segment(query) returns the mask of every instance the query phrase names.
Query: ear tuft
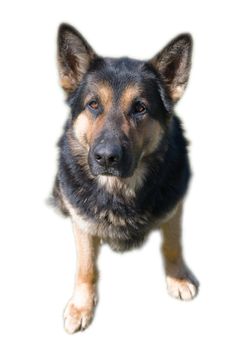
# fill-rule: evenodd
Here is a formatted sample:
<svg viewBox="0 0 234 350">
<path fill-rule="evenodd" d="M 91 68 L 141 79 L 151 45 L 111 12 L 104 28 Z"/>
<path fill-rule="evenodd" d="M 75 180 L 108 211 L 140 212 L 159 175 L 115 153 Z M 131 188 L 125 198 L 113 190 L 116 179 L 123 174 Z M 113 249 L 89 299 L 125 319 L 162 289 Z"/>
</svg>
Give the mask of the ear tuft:
<svg viewBox="0 0 234 350">
<path fill-rule="evenodd" d="M 173 102 L 177 102 L 182 96 L 187 85 L 191 66 L 192 43 L 192 39 L 191 35 L 186 33 L 178 36 L 174 39 L 158 54 L 149 61 L 153 66 L 160 74 L 164 81 L 168 89 L 171 98 Z"/>
<path fill-rule="evenodd" d="M 64 23 L 59 26 L 58 33 L 58 56 L 59 72 L 61 85 L 67 93 L 74 91 L 79 84 L 82 78 L 87 71 L 92 61 L 96 56 L 96 55 L 91 47 L 79 32 L 73 27 Z"/>
</svg>

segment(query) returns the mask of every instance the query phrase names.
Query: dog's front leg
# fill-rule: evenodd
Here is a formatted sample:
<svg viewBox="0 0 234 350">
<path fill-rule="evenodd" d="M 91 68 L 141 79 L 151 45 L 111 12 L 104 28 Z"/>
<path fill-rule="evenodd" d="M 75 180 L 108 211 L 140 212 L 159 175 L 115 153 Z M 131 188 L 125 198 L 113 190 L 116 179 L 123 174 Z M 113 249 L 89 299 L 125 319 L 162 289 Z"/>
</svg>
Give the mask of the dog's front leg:
<svg viewBox="0 0 234 350">
<path fill-rule="evenodd" d="M 75 279 L 74 292 L 65 310 L 64 317 L 64 322 L 65 328 L 68 333 L 73 333 L 79 330 L 83 330 L 88 326 L 92 319 L 95 305 L 96 303 L 96 282 L 97 276 L 96 261 L 99 242 L 97 238 L 81 230 L 77 221 L 73 219 L 73 226 L 77 255 L 77 267 Z"/>
<path fill-rule="evenodd" d="M 174 297 L 180 299 L 185 300 L 189 300 L 196 296 L 198 289 L 198 281 L 187 266 L 184 260 L 182 250 L 181 236 L 182 232 L 182 204 L 179 204 L 175 212 L 172 217 L 163 224 L 161 226 L 163 238 L 162 251 L 164 260 L 166 276 L 167 286 L 169 294 Z"/>
</svg>

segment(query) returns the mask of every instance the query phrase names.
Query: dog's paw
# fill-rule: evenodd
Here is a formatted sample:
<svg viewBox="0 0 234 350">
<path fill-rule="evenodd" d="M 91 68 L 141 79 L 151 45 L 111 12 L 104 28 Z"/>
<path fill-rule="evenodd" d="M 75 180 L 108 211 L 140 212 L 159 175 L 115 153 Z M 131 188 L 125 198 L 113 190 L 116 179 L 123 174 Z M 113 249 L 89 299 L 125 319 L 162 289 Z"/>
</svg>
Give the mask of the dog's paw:
<svg viewBox="0 0 234 350">
<path fill-rule="evenodd" d="M 176 264 L 168 264 L 166 268 L 166 277 L 167 287 L 169 295 L 175 298 L 182 300 L 187 300 L 185 301 L 191 300 L 197 295 L 199 287 L 199 283 L 195 276 L 184 262 Z"/>
<path fill-rule="evenodd" d="M 78 331 L 85 330 L 90 323 L 93 317 L 93 309 L 82 307 L 77 307 L 72 299 L 68 304 L 65 310 L 64 315 L 64 327 L 67 332 L 67 333 L 72 334 Z"/>
<path fill-rule="evenodd" d="M 65 309 L 64 316 L 64 327 L 66 331 L 70 334 L 82 330 L 86 329 L 91 322 L 93 317 L 94 309 L 97 302 L 97 298 L 95 289 L 95 285 L 91 284 L 84 283 L 79 285 L 75 290 L 73 295 L 67 305 Z"/>
<path fill-rule="evenodd" d="M 175 298 L 182 300 L 187 300 L 185 301 L 191 300 L 196 296 L 198 292 L 199 284 L 195 277 L 191 275 L 191 277 L 188 276 L 180 278 L 177 278 L 169 276 L 166 277 L 167 285 L 167 287 L 169 295 Z"/>
</svg>

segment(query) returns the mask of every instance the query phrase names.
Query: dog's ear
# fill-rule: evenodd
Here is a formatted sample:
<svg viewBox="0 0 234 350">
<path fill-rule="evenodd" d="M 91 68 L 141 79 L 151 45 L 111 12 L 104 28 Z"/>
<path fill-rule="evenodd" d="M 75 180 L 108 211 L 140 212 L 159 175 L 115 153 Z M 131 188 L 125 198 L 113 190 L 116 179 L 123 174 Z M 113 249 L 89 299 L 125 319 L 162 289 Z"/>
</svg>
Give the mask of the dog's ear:
<svg viewBox="0 0 234 350">
<path fill-rule="evenodd" d="M 65 91 L 69 93 L 75 90 L 75 89 L 79 84 L 83 76 L 87 71 L 92 61 L 95 59 L 96 55 L 91 47 L 83 37 L 76 29 L 71 26 L 67 24 L 61 24 L 58 31 L 58 60 L 60 80 L 61 85 Z"/>
<path fill-rule="evenodd" d="M 182 96 L 187 84 L 189 76 L 191 64 L 192 44 L 192 38 L 190 34 L 181 34 L 170 42 L 165 48 L 149 61 L 153 66 L 160 74 L 164 81 L 168 89 L 168 91 L 173 102 L 177 102 Z"/>
</svg>

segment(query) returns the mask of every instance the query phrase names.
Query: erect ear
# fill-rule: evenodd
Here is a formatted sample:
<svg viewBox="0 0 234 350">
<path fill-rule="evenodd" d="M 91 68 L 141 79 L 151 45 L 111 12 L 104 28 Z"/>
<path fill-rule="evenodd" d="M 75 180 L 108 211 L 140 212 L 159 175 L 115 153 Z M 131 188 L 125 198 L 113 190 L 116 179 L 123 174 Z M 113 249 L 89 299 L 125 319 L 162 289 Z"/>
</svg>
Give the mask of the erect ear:
<svg viewBox="0 0 234 350">
<path fill-rule="evenodd" d="M 190 34 L 181 34 L 170 42 L 165 48 L 149 61 L 158 72 L 159 72 L 165 83 L 168 89 L 168 91 L 173 102 L 177 102 L 182 96 L 187 84 L 189 76 L 191 64 L 192 44 L 192 38 Z"/>
<path fill-rule="evenodd" d="M 61 24 L 58 31 L 58 58 L 60 81 L 61 85 L 66 92 L 70 92 L 74 91 L 79 84 L 83 76 L 87 71 L 92 61 L 96 56 L 92 48 L 77 30 L 71 26 L 66 24 Z"/>
</svg>

